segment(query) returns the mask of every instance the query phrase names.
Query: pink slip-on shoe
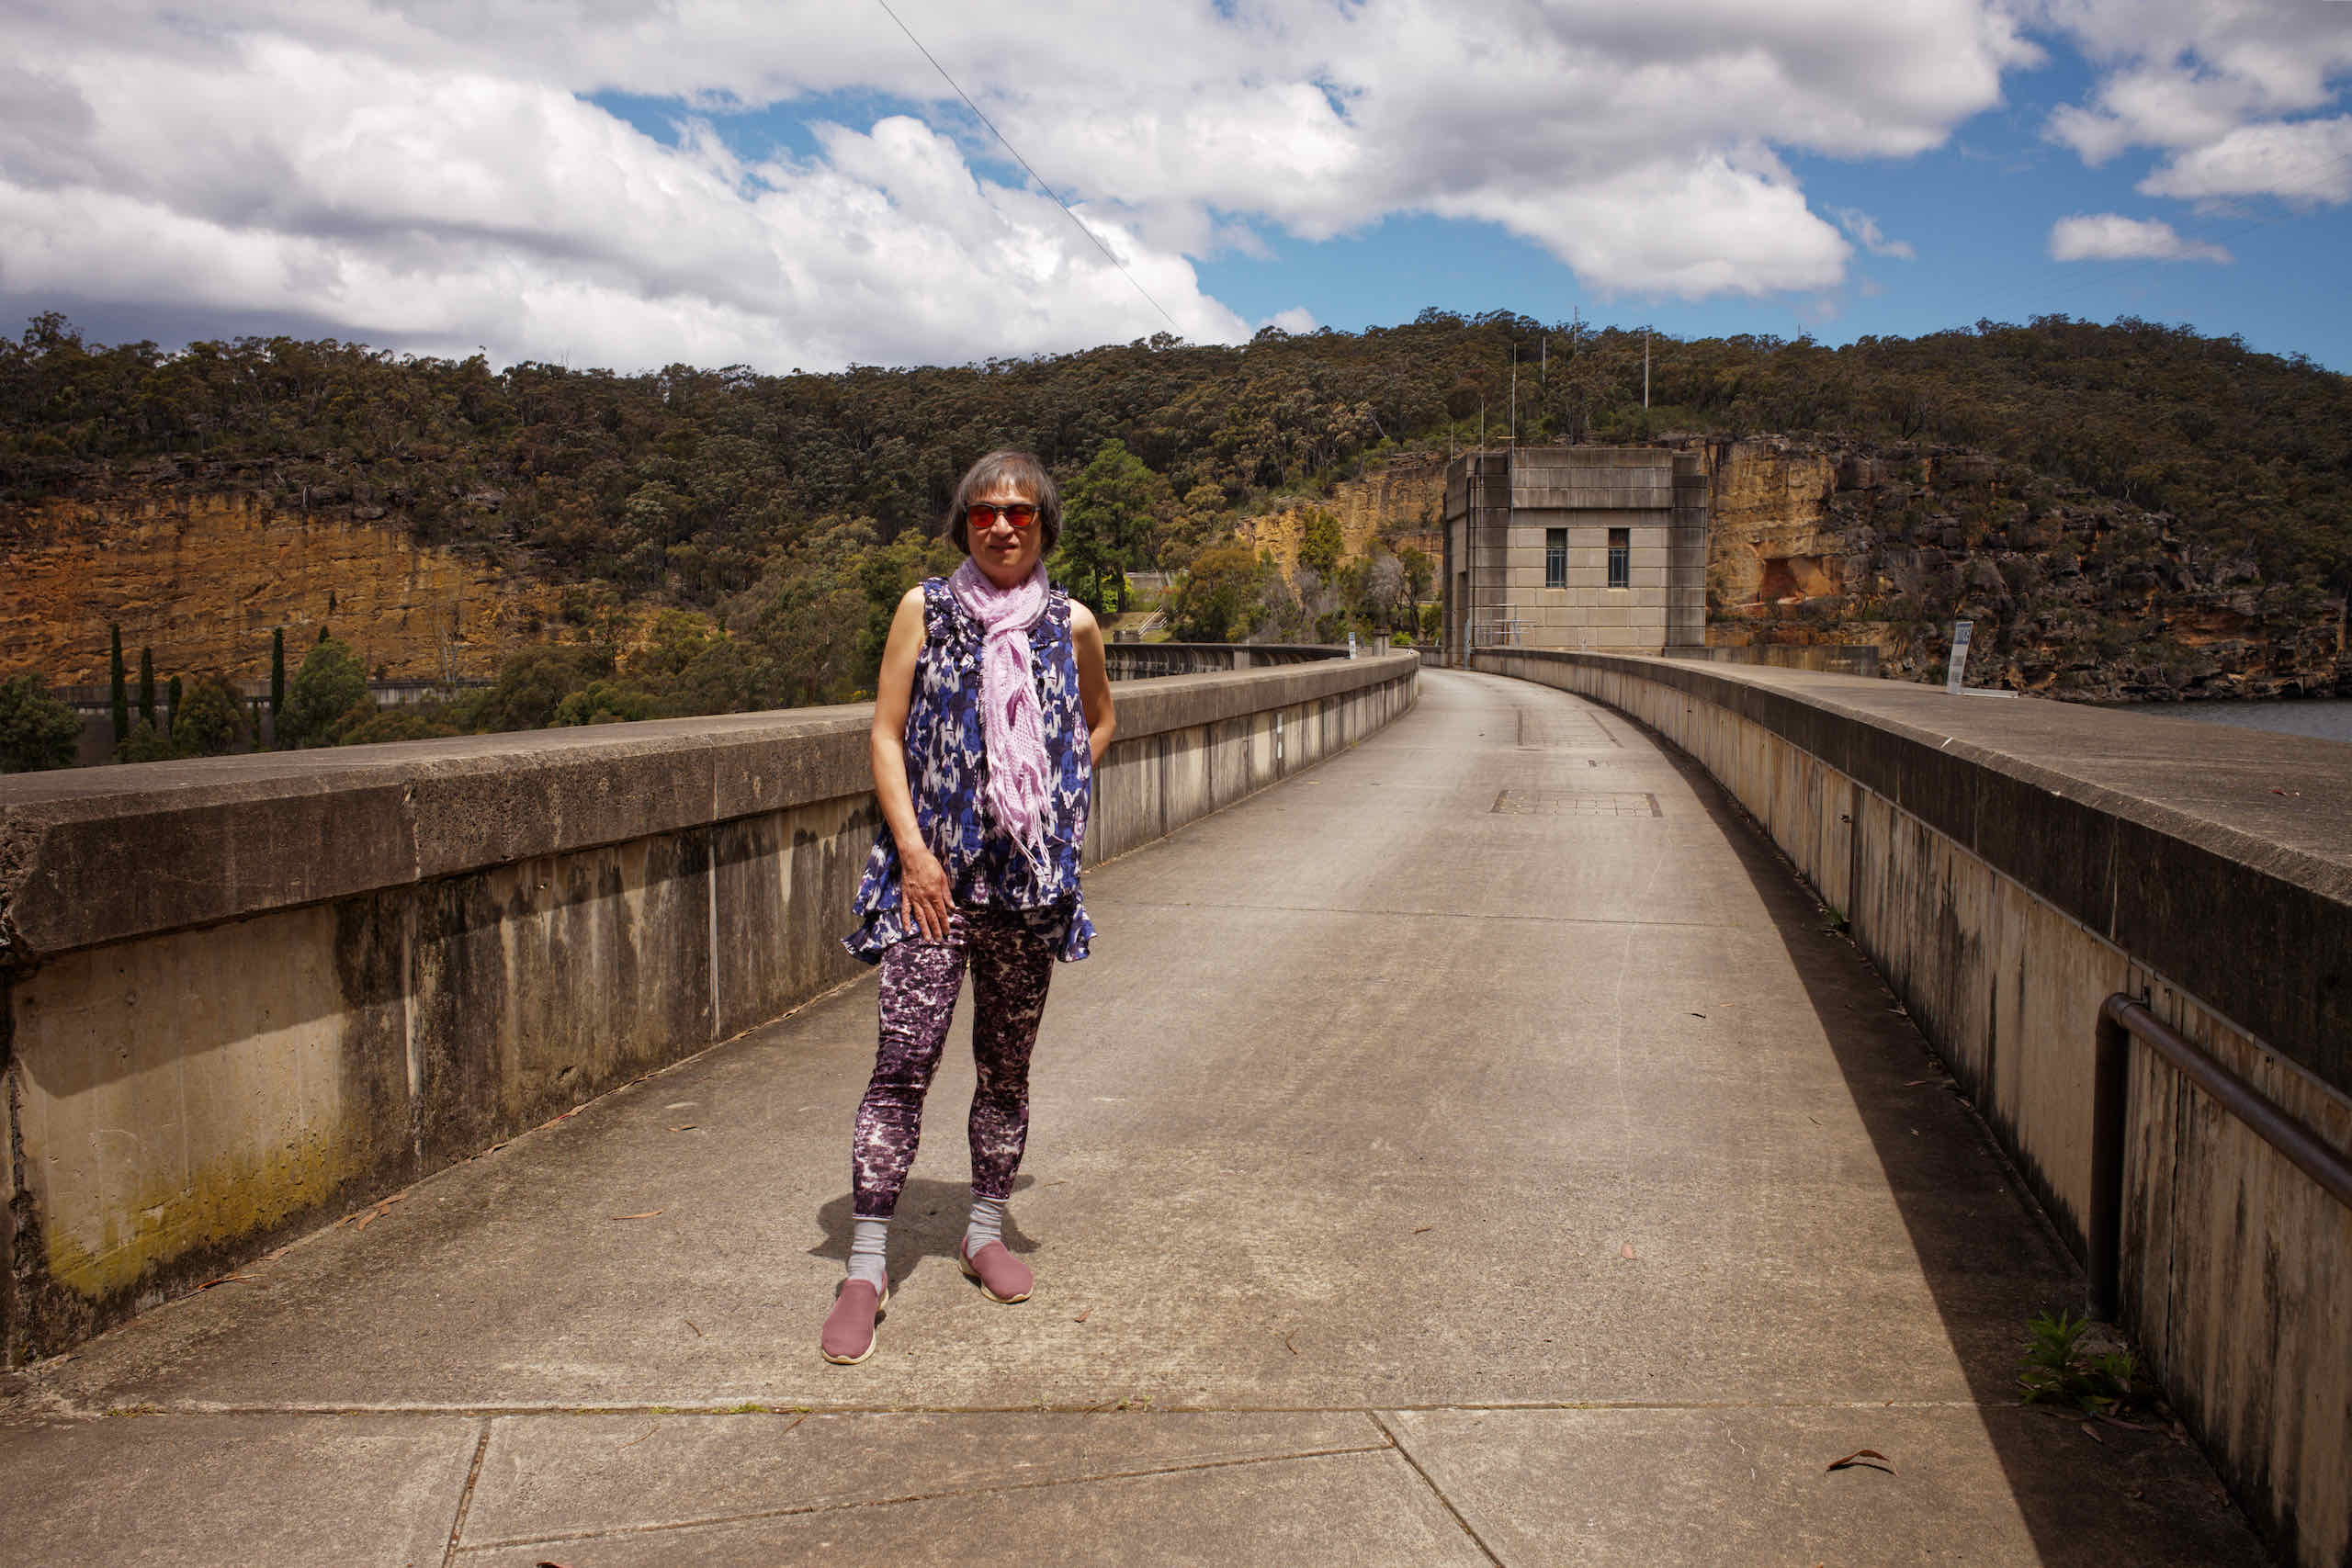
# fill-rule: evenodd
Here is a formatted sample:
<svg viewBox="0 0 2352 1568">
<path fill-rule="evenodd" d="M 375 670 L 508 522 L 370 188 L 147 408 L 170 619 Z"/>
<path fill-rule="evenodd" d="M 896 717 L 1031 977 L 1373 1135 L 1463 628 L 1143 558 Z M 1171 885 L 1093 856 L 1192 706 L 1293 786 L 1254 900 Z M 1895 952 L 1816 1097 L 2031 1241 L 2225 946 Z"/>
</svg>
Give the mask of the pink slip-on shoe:
<svg viewBox="0 0 2352 1568">
<path fill-rule="evenodd" d="M 959 1265 L 966 1275 L 978 1283 L 984 1295 L 1000 1303 L 1012 1304 L 1027 1300 L 1034 1287 L 1033 1270 L 1011 1254 L 1001 1242 L 986 1243 L 976 1254 L 967 1254 L 965 1243 L 959 1242 L 958 1254 Z"/>
<path fill-rule="evenodd" d="M 876 1325 L 888 1298 L 888 1291 L 878 1292 L 868 1281 L 853 1280 L 843 1282 L 820 1332 L 820 1353 L 828 1362 L 848 1365 L 860 1364 L 872 1354 L 876 1342 Z"/>
</svg>

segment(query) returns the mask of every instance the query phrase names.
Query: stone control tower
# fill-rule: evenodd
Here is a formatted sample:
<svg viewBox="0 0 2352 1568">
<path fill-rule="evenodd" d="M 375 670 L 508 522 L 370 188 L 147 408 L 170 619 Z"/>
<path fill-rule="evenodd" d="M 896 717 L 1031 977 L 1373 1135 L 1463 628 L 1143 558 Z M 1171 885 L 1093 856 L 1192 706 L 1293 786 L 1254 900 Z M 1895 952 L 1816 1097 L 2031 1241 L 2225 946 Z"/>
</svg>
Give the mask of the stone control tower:
<svg viewBox="0 0 2352 1568">
<path fill-rule="evenodd" d="M 1460 665 L 1474 646 L 1649 652 L 1704 646 L 1709 487 L 1703 455 L 1660 447 L 1524 446 L 1457 457 L 1447 468 L 1442 586 L 1448 660 Z"/>
</svg>

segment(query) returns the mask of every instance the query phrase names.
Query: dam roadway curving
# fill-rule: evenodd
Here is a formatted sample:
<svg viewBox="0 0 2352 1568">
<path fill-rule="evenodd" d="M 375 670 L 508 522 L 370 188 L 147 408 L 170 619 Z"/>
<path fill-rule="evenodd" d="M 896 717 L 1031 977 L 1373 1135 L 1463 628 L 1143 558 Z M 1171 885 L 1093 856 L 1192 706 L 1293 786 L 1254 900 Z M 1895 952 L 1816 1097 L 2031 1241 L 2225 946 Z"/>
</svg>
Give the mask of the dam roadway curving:
<svg viewBox="0 0 2352 1568">
<path fill-rule="evenodd" d="M 1705 773 L 1602 705 L 1526 681 L 1431 670 L 1413 704 L 1317 765 L 1091 871 L 1096 956 L 1058 972 L 1036 1057 L 1035 1123 L 1010 1236 L 1040 1275 L 1032 1302 L 994 1306 L 957 1275 L 969 1062 L 952 1046 L 892 1247 L 893 1296 L 874 1360 L 852 1370 L 820 1362 L 813 1336 L 848 1245 L 846 1128 L 873 1052 L 872 982 L 854 983 L 410 1187 L 389 1202 L 26 1371 L 1 1439 L 0 1556 L 37 1540 L 71 1561 L 314 1562 L 322 1540 L 358 1562 L 1656 1563 L 2259 1564 L 2264 1550 L 2195 1450 L 2161 1431 L 2099 1427 L 2017 1404 L 2014 1373 L 2028 1315 L 2080 1301 L 2083 1276 L 1894 996 Z"/>
</svg>

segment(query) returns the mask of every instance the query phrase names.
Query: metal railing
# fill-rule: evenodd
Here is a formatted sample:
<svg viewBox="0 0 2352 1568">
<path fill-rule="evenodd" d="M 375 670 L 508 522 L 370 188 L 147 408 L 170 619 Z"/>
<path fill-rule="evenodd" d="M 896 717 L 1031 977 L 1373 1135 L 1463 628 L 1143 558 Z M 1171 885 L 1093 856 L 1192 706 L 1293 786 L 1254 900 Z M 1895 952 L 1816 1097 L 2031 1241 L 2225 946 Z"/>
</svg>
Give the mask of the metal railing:
<svg viewBox="0 0 2352 1568">
<path fill-rule="evenodd" d="M 1470 643 L 1473 648 L 1520 646 L 1526 624 L 1515 615 L 1476 621 L 1470 628 Z"/>
<path fill-rule="evenodd" d="M 2340 1202 L 2352 1208 L 2352 1162 L 2264 1093 L 2218 1060 L 2208 1049 L 2180 1034 L 2132 995 L 2117 992 L 2103 1004 L 2098 1023 L 2093 1107 L 2092 1181 L 2087 1230 L 2090 1315 L 2111 1322 L 2119 1304 L 2121 1268 L 2121 1227 L 2132 1041 L 2142 1041 Z"/>
</svg>

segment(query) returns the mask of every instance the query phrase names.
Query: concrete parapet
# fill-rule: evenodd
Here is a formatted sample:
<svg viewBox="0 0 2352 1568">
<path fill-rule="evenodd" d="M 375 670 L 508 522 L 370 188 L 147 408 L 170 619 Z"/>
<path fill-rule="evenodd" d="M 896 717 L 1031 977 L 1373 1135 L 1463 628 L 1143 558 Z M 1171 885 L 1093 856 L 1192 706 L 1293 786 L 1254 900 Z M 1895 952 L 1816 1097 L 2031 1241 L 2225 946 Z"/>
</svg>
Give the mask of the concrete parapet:
<svg viewBox="0 0 2352 1568">
<path fill-rule="evenodd" d="M 871 707 L 862 705 L 0 777 L 0 1337 L 8 1364 L 51 1352 L 299 1233 L 619 1085 L 790 1010 L 856 972 L 837 942 L 876 825 L 865 761 Z M 1119 685 L 1119 735 L 1100 767 L 1087 852 L 1092 862 L 1147 842 L 1350 745 L 1412 704 L 1419 655 L 1385 652 Z"/>
<path fill-rule="evenodd" d="M 2112 993 L 2130 992 L 2341 1155 L 2352 1148 L 2352 755 L 2335 743 L 2030 700 L 2005 701 L 1834 674 L 1594 654 L 1487 650 L 1474 667 L 1575 691 L 1633 716 L 1700 761 L 1757 818 L 1876 964 L 1953 1071 L 2080 1257 L 2090 1240 L 2094 1078 L 2099 1009 Z M 2352 1558 L 2352 1213 L 2170 1066 L 2145 1050 L 2133 1053 L 2122 1126 L 2121 1319 L 2233 1491 L 2290 1561 L 2334 1568 Z"/>
</svg>

